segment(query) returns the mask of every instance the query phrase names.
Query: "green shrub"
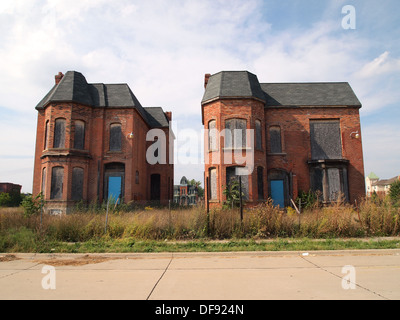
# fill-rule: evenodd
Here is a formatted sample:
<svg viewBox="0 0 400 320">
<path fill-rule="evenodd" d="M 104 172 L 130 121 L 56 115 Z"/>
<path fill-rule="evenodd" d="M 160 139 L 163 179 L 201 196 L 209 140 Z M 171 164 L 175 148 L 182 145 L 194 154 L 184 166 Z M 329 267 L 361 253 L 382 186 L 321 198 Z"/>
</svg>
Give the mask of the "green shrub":
<svg viewBox="0 0 400 320">
<path fill-rule="evenodd" d="M 400 204 L 400 180 L 397 181 L 391 184 L 390 191 L 389 195 L 391 199 L 394 204 Z"/>
<path fill-rule="evenodd" d="M 41 211 L 42 206 L 44 203 L 44 198 L 42 193 L 41 193 L 35 197 L 31 195 L 26 196 L 23 200 L 21 204 L 24 210 L 24 213 L 25 217 L 29 217 L 33 215 L 38 215 Z"/>
</svg>

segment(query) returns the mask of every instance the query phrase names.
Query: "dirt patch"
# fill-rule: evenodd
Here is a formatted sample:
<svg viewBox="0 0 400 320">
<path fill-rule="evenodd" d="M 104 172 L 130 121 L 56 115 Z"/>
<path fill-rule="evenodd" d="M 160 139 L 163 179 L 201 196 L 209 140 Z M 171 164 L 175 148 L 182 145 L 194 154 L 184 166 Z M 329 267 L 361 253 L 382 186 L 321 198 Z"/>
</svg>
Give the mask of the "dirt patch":
<svg viewBox="0 0 400 320">
<path fill-rule="evenodd" d="M 94 256 L 86 255 L 84 256 L 78 257 L 74 259 L 68 259 L 58 258 L 43 260 L 37 260 L 34 262 L 41 264 L 55 266 L 53 267 L 62 266 L 81 266 L 91 264 L 96 264 L 112 260 L 115 260 L 119 258 L 110 257 Z"/>
<path fill-rule="evenodd" d="M 0 256 L 0 262 L 8 262 L 13 261 L 21 259 L 15 256 L 16 255 L 8 254 L 10 255 Z"/>
</svg>

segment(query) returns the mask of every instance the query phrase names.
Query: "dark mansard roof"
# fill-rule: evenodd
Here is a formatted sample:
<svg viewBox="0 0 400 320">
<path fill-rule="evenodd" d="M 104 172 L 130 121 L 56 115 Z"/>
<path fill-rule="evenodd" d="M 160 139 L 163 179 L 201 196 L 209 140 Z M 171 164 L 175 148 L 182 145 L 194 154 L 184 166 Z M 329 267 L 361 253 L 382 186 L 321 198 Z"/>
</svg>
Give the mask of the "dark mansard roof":
<svg viewBox="0 0 400 320">
<path fill-rule="evenodd" d="M 93 84 L 89 84 L 81 73 L 74 71 L 68 71 L 62 78 L 39 103 L 36 107 L 37 110 L 44 109 L 49 103 L 68 102 L 72 102 L 99 108 L 133 108 L 137 110 L 150 127 L 168 127 L 169 122 L 164 112 L 161 107 L 147 108 L 142 107 L 142 106 L 127 84 L 105 84 L 101 83 Z"/>
<path fill-rule="evenodd" d="M 325 82 L 303 83 L 260 83 L 255 75 L 247 71 L 223 71 L 211 76 L 208 81 L 202 101 L 202 105 L 219 99 L 240 98 L 244 98 L 255 99 L 264 102 L 266 107 L 289 106 L 289 107 L 300 106 L 326 106 L 324 107 L 342 106 L 361 107 L 361 104 L 348 82 Z"/>
</svg>

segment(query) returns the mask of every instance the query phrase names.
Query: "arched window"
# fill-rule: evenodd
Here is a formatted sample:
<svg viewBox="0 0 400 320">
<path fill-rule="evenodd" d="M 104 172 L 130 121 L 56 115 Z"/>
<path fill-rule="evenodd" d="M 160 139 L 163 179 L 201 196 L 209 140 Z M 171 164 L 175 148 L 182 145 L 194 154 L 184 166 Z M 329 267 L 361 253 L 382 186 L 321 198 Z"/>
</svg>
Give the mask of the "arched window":
<svg viewBox="0 0 400 320">
<path fill-rule="evenodd" d="M 85 122 L 83 121 L 77 120 L 76 122 L 75 120 L 75 125 L 74 144 L 74 149 L 83 150 L 84 150 L 85 146 Z"/>
<path fill-rule="evenodd" d="M 281 128 L 278 126 L 272 126 L 269 128 L 270 140 L 269 138 L 270 144 L 270 152 L 273 153 L 282 153 L 282 149 L 281 132 Z"/>
<path fill-rule="evenodd" d="M 259 200 L 263 200 L 265 198 L 264 193 L 264 189 L 263 172 L 263 167 L 258 167 L 257 170 L 257 178 L 258 194 L 258 198 Z"/>
<path fill-rule="evenodd" d="M 246 137 L 247 121 L 244 119 L 230 119 L 225 121 L 225 148 L 233 148 L 237 149 L 246 148 Z"/>
<path fill-rule="evenodd" d="M 214 151 L 218 150 L 217 133 L 216 124 L 216 120 L 210 120 L 208 124 L 208 136 L 209 140 L 208 145 L 209 151 Z"/>
<path fill-rule="evenodd" d="M 216 168 L 210 168 L 209 171 L 209 184 L 210 192 L 209 190 L 210 200 L 217 200 L 218 196 L 217 195 L 217 172 Z"/>
<path fill-rule="evenodd" d="M 260 120 L 256 120 L 255 123 L 255 133 L 256 145 L 256 149 L 261 150 L 262 148 L 262 135 L 261 122 Z"/>
<path fill-rule="evenodd" d="M 230 187 L 233 182 L 235 181 L 239 181 L 239 173 L 237 169 L 239 169 L 243 167 L 233 166 L 231 167 L 227 167 L 226 170 L 226 186 Z M 243 199 L 245 200 L 249 199 L 249 182 L 248 175 L 241 175 L 242 187 L 242 191 L 244 195 Z"/>
<path fill-rule="evenodd" d="M 46 189 L 46 183 L 47 173 L 47 169 L 45 166 L 42 171 L 42 186 L 41 191 L 43 195 L 45 195 Z"/>
<path fill-rule="evenodd" d="M 53 147 L 56 148 L 65 148 L 65 142 L 66 124 L 66 120 L 61 118 L 55 120 L 54 139 L 54 143 Z"/>
<path fill-rule="evenodd" d="M 77 201 L 83 200 L 84 175 L 84 169 L 77 167 L 73 168 L 72 179 L 72 200 Z"/>
<path fill-rule="evenodd" d="M 51 194 L 50 199 L 53 200 L 58 200 L 62 199 L 63 191 L 63 186 L 64 168 L 62 167 L 53 167 L 52 171 L 51 184 Z"/>
<path fill-rule="evenodd" d="M 110 151 L 121 151 L 122 149 L 122 129 L 121 124 L 111 124 L 110 129 Z"/>
<path fill-rule="evenodd" d="M 49 120 L 46 121 L 45 130 L 44 146 L 44 150 L 47 150 L 48 148 L 48 144 L 49 128 Z"/>
</svg>

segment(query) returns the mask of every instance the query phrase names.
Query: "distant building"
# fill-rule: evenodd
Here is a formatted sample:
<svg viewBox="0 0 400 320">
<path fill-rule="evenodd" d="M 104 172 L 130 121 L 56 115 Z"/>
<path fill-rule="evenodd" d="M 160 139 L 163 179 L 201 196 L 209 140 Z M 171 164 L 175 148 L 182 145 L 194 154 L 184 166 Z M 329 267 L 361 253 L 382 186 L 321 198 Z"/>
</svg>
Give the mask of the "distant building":
<svg viewBox="0 0 400 320">
<path fill-rule="evenodd" d="M 389 193 L 391 184 L 392 184 L 397 181 L 400 180 L 400 175 L 394 177 L 390 179 L 384 179 L 380 180 L 378 176 L 375 173 L 371 172 L 366 178 L 366 183 L 367 195 L 368 197 L 372 196 L 375 192 L 378 196 L 383 197 L 387 195 Z"/>
<path fill-rule="evenodd" d="M 8 194 L 15 193 L 20 194 L 21 192 L 22 186 L 20 185 L 15 184 L 11 183 L 0 183 L 0 193 L 10 193 Z"/>
<path fill-rule="evenodd" d="M 184 175 L 180 181 L 180 185 L 175 185 L 174 188 L 174 195 L 173 202 L 180 205 L 193 205 L 197 204 L 198 200 L 198 191 L 196 186 L 194 185 L 190 185 L 186 177 Z"/>
</svg>

